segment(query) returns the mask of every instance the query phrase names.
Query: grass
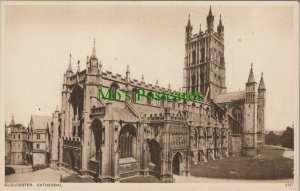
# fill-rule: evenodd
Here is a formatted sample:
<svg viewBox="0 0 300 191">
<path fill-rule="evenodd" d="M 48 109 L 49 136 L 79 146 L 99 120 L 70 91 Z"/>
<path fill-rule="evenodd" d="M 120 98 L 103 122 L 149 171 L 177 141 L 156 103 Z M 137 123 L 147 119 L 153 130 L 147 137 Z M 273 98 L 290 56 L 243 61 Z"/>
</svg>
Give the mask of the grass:
<svg viewBox="0 0 300 191">
<path fill-rule="evenodd" d="M 284 149 L 274 147 L 270 146 L 265 146 L 263 150 L 263 155 L 260 157 L 244 157 L 224 158 L 220 160 L 212 161 L 211 160 L 206 163 L 200 163 L 197 165 L 191 165 L 191 169 L 190 172 L 192 176 L 201 177 L 217 178 L 238 179 L 274 179 L 293 178 L 293 160 L 291 159 L 285 158 L 282 156 Z"/>
<path fill-rule="evenodd" d="M 81 177 L 77 174 L 73 174 L 64 178 L 63 179 L 61 182 L 70 183 L 95 183 L 95 181 L 90 177 L 85 177 L 83 178 Z"/>
</svg>

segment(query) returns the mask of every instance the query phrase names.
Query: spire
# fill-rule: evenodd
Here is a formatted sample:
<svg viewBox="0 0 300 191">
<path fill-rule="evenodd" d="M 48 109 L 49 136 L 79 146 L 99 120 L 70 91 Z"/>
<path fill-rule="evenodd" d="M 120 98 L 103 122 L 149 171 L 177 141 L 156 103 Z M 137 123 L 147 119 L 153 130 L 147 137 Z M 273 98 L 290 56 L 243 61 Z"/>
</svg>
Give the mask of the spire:
<svg viewBox="0 0 300 191">
<path fill-rule="evenodd" d="M 201 25 L 200 23 L 199 33 L 202 33 L 201 26 Z"/>
<path fill-rule="evenodd" d="M 248 83 L 256 82 L 255 81 L 253 71 L 253 63 L 251 63 L 251 69 L 249 75 L 247 84 Z"/>
<path fill-rule="evenodd" d="M 214 23 L 213 25 L 214 21 L 214 16 L 213 16 L 211 7 L 210 5 L 209 13 L 207 17 L 207 30 L 211 32 L 212 30 L 213 32 L 214 25 L 213 27 Z"/>
<path fill-rule="evenodd" d="M 129 65 L 127 65 L 126 74 L 129 73 L 130 73 Z"/>
<path fill-rule="evenodd" d="M 158 86 L 158 78 L 156 81 L 156 86 Z"/>
<path fill-rule="evenodd" d="M 221 13 L 220 15 L 219 26 L 224 26 L 222 24 Z"/>
<path fill-rule="evenodd" d="M 261 78 L 259 84 L 258 90 L 265 90 L 265 86 L 263 76 L 263 71 L 261 74 Z"/>
<path fill-rule="evenodd" d="M 217 28 L 218 33 L 222 38 L 224 34 L 224 27 L 222 23 L 221 15 L 220 13 L 220 18 L 218 27 Z"/>
<path fill-rule="evenodd" d="M 14 114 L 12 114 L 12 117 L 10 125 L 15 125 L 14 118 Z"/>
<path fill-rule="evenodd" d="M 188 22 L 187 26 L 191 26 L 190 17 L 190 13 L 188 16 Z"/>
<path fill-rule="evenodd" d="M 69 65 L 67 71 L 69 72 L 73 72 L 72 68 L 71 59 L 71 52 L 69 55 Z"/>
<path fill-rule="evenodd" d="M 212 14 L 211 8 L 211 4 L 209 7 L 209 11 L 208 16 L 210 17 L 214 16 Z"/>
<path fill-rule="evenodd" d="M 97 56 L 96 55 L 95 41 L 95 38 L 94 38 L 93 51 L 90 58 L 93 59 L 97 59 L 98 60 Z"/>
</svg>

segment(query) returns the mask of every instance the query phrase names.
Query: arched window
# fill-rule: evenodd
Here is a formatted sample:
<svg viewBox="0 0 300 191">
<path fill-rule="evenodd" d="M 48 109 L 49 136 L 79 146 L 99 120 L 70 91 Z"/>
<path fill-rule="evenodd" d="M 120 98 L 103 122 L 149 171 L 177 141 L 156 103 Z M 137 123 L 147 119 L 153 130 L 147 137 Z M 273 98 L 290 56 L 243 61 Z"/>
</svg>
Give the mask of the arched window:
<svg viewBox="0 0 300 191">
<path fill-rule="evenodd" d="M 92 156 L 95 155 L 95 159 L 98 160 L 99 160 L 101 144 L 102 145 L 104 141 L 103 135 L 104 133 L 104 129 L 102 127 L 102 123 L 98 118 L 94 119 L 91 125 L 92 130 L 94 139 L 91 140 L 91 144 L 94 144 L 92 145 L 91 154 Z M 95 143 L 92 143 L 93 142 Z"/>
<path fill-rule="evenodd" d="M 131 157 L 136 158 L 136 148 L 137 148 L 136 132 L 135 128 L 131 125 L 126 125 L 128 126 L 123 127 L 120 133 L 119 141 L 120 157 L 121 158 L 127 158 Z"/>
<path fill-rule="evenodd" d="M 136 103 L 136 96 L 137 92 L 136 88 L 133 88 L 131 92 L 131 101 L 132 103 Z"/>
<path fill-rule="evenodd" d="M 196 51 L 193 51 L 192 54 L 192 63 L 190 64 L 195 65 L 196 63 Z"/>
<path fill-rule="evenodd" d="M 173 99 L 172 104 L 172 109 L 176 110 L 175 109 L 176 105 L 175 107 L 175 101 Z"/>
<path fill-rule="evenodd" d="M 120 87 L 119 86 L 116 82 L 113 82 L 110 86 L 111 95 L 111 99 L 116 100 L 116 95 L 117 91 Z"/>
<path fill-rule="evenodd" d="M 74 114 L 74 117 L 78 117 L 76 118 L 81 119 L 83 110 L 84 96 L 84 92 L 83 88 L 79 85 L 78 84 L 73 87 L 69 100 L 72 105 Z M 75 120 L 75 118 L 72 119 Z"/>
<path fill-rule="evenodd" d="M 39 149 L 40 147 L 39 143 L 38 145 L 37 143 L 36 148 Z"/>
<path fill-rule="evenodd" d="M 205 49 L 203 47 L 201 50 L 201 62 L 204 62 L 205 60 Z"/>
<path fill-rule="evenodd" d="M 235 119 L 239 120 L 242 119 L 242 112 L 240 108 L 234 108 L 232 112 L 232 114 L 235 118 Z"/>
<path fill-rule="evenodd" d="M 154 97 L 153 93 L 152 92 L 148 92 L 150 93 L 147 93 L 147 98 L 146 96 L 147 102 L 148 103 L 146 104 L 151 105 L 152 100 Z"/>
<path fill-rule="evenodd" d="M 196 84 L 196 77 L 194 74 L 192 77 L 192 87 L 191 91 L 194 92 L 192 91 L 196 91 L 196 86 L 195 88 Z"/>
<path fill-rule="evenodd" d="M 232 110 L 232 114 L 235 119 L 233 123 L 233 127 L 232 132 L 234 134 L 241 134 L 242 132 L 242 126 L 241 126 L 243 115 L 242 110 L 239 108 L 237 107 Z"/>
</svg>

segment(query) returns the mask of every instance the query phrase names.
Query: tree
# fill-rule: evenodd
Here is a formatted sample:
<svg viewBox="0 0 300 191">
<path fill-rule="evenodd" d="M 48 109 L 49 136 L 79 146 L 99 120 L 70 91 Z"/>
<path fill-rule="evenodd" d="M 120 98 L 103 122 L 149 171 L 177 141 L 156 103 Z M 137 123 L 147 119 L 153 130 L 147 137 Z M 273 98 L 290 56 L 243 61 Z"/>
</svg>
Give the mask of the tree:
<svg viewBox="0 0 300 191">
<path fill-rule="evenodd" d="M 265 139 L 265 143 L 271 145 L 280 145 L 280 136 L 279 136 L 273 133 L 275 132 L 271 131 L 267 134 L 266 133 Z"/>
<path fill-rule="evenodd" d="M 283 133 L 280 140 L 283 147 L 290 148 L 292 148 L 293 150 L 294 146 L 294 129 L 288 126 L 284 132 Z"/>
</svg>

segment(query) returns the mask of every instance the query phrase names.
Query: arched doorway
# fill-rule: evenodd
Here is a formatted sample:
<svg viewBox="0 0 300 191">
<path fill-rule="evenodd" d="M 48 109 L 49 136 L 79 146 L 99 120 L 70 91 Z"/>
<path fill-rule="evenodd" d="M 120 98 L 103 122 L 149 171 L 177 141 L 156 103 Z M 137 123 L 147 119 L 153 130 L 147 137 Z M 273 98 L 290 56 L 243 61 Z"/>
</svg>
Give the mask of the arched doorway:
<svg viewBox="0 0 300 191">
<path fill-rule="evenodd" d="M 154 164 L 155 166 L 154 170 L 156 170 L 154 171 L 160 173 L 161 169 L 161 155 L 160 157 L 161 149 L 159 143 L 155 140 L 150 140 L 149 143 L 150 160 L 150 162 Z"/>
<path fill-rule="evenodd" d="M 70 160 L 71 164 L 69 165 L 71 165 L 71 169 L 74 170 L 75 170 L 75 156 L 73 151 L 71 149 L 69 152 Z"/>
<path fill-rule="evenodd" d="M 173 158 L 172 165 L 172 173 L 178 175 L 180 175 L 180 165 L 182 158 L 180 153 L 178 151 Z"/>
<path fill-rule="evenodd" d="M 95 121 L 94 119 L 91 125 L 94 139 L 93 142 L 94 140 L 94 146 L 92 150 L 92 156 L 95 156 L 95 160 L 99 161 L 99 157 L 100 149 L 102 142 L 102 122 L 98 119 L 96 117 Z"/>
</svg>

